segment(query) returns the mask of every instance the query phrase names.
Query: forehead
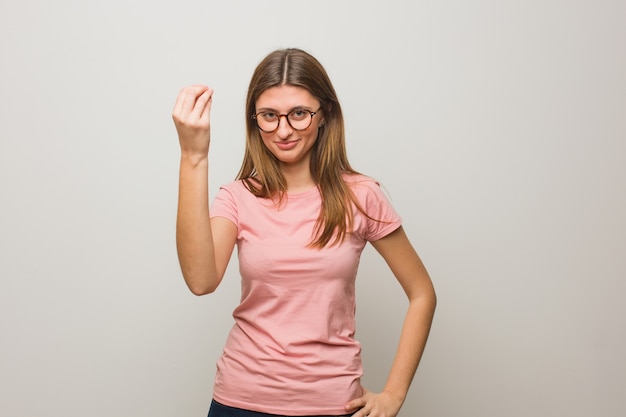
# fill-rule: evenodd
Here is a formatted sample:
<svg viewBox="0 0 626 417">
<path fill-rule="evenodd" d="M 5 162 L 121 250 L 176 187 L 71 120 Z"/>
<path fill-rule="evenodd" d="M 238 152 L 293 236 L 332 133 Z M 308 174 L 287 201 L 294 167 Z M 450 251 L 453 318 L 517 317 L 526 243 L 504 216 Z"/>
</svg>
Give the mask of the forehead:
<svg viewBox="0 0 626 417">
<path fill-rule="evenodd" d="M 286 85 L 271 87 L 263 92 L 258 98 L 256 102 L 256 110 L 264 108 L 281 111 L 288 111 L 296 107 L 302 106 L 307 107 L 318 107 L 320 103 L 309 91 L 301 87 Z"/>
</svg>

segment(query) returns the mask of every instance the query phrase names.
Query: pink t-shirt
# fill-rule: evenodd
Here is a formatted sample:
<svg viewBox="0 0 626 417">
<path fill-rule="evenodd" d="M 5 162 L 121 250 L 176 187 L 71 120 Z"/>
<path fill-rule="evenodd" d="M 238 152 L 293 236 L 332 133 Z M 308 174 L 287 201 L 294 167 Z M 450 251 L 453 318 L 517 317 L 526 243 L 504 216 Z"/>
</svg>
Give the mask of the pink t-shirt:
<svg viewBox="0 0 626 417">
<path fill-rule="evenodd" d="M 341 245 L 317 249 L 306 247 L 312 240 L 314 226 L 321 208 L 321 198 L 317 188 L 298 194 L 288 194 L 281 207 L 268 199 L 256 198 L 239 180 L 221 187 L 212 205 L 211 216 L 227 218 L 237 226 L 237 244 L 242 291 L 241 304 L 232 312 L 235 322 L 218 363 L 214 389 L 214 400 L 229 406 L 273 414 L 296 415 L 330 415 L 345 414 L 345 403 L 361 395 L 360 379 L 362 372 L 359 342 L 355 340 L 355 281 L 360 255 L 367 241 L 380 239 L 400 226 L 402 221 L 374 180 L 360 175 L 345 177 L 363 209 L 372 217 L 384 222 L 371 220 L 354 208 L 354 230 Z"/>
</svg>

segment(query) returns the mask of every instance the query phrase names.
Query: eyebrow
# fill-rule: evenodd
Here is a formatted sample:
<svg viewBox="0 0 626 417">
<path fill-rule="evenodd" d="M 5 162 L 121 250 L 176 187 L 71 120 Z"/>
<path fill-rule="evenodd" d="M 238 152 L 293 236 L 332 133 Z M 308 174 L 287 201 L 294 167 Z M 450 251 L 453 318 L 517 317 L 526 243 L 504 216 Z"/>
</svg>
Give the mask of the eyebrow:
<svg viewBox="0 0 626 417">
<path fill-rule="evenodd" d="M 299 106 L 292 107 L 291 109 L 287 111 L 287 115 L 295 110 L 303 109 L 302 110 L 312 111 L 312 107 L 307 106 L 303 105 L 299 105 Z M 277 110 L 269 107 L 264 107 L 256 109 L 257 113 L 265 112 L 270 111 L 277 113 L 279 113 Z"/>
</svg>

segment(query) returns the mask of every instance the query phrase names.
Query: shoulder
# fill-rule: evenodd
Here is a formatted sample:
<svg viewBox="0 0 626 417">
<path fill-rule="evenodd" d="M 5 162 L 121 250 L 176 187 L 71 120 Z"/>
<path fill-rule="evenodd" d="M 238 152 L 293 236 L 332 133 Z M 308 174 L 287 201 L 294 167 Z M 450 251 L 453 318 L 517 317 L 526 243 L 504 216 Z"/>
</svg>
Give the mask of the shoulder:
<svg viewBox="0 0 626 417">
<path fill-rule="evenodd" d="M 379 181 L 371 177 L 361 174 L 349 174 L 347 173 L 343 175 L 344 180 L 354 194 L 358 199 L 372 195 L 372 194 L 377 195 L 383 194 L 383 190 Z"/>
<path fill-rule="evenodd" d="M 353 187 L 365 186 L 367 187 L 376 186 L 380 185 L 378 181 L 369 176 L 358 173 L 359 174 L 348 173 L 344 173 L 343 176 L 344 181 L 350 186 Z"/>
<path fill-rule="evenodd" d="M 358 210 L 356 211 L 355 224 L 355 228 L 367 241 L 374 241 L 390 233 L 401 225 L 401 219 L 397 211 L 396 211 L 383 190 L 379 181 L 367 176 L 360 174 L 352 174 L 350 175 L 344 175 L 344 180 L 349 186 Z"/>
<path fill-rule="evenodd" d="M 220 186 L 214 198 L 213 207 L 218 208 L 222 206 L 226 206 L 235 207 L 241 204 L 241 202 L 245 201 L 251 193 L 247 189 L 242 180 L 236 180 L 224 184 Z"/>
<path fill-rule="evenodd" d="M 391 199 L 381 183 L 377 180 L 371 177 L 361 174 L 344 174 L 344 180 L 349 187 L 357 203 L 369 210 L 373 204 L 375 206 L 382 205 L 391 205 Z"/>
<path fill-rule="evenodd" d="M 245 184 L 244 186 L 243 180 L 235 180 L 221 185 L 219 188 L 222 189 L 226 190 L 230 192 L 239 192 L 243 189 L 245 189 Z"/>
<path fill-rule="evenodd" d="M 219 188 L 218 194 L 227 194 L 231 195 L 236 200 L 243 199 L 253 197 L 253 195 L 247 187 L 243 180 L 235 180 L 221 185 Z"/>
</svg>

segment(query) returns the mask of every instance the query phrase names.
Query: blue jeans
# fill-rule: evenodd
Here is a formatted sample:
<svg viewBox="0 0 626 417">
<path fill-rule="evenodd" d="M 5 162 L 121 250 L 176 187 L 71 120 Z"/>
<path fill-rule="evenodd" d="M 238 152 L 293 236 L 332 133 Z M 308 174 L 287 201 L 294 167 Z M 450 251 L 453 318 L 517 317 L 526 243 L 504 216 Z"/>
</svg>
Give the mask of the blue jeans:
<svg viewBox="0 0 626 417">
<path fill-rule="evenodd" d="M 288 417 L 290 416 L 285 416 L 273 414 L 270 414 L 242 409 L 232 407 L 221 404 L 213 400 L 211 404 L 209 412 L 208 417 Z M 346 415 L 334 416 L 300 416 L 303 417 L 349 417 L 353 414 L 344 414 Z"/>
</svg>

